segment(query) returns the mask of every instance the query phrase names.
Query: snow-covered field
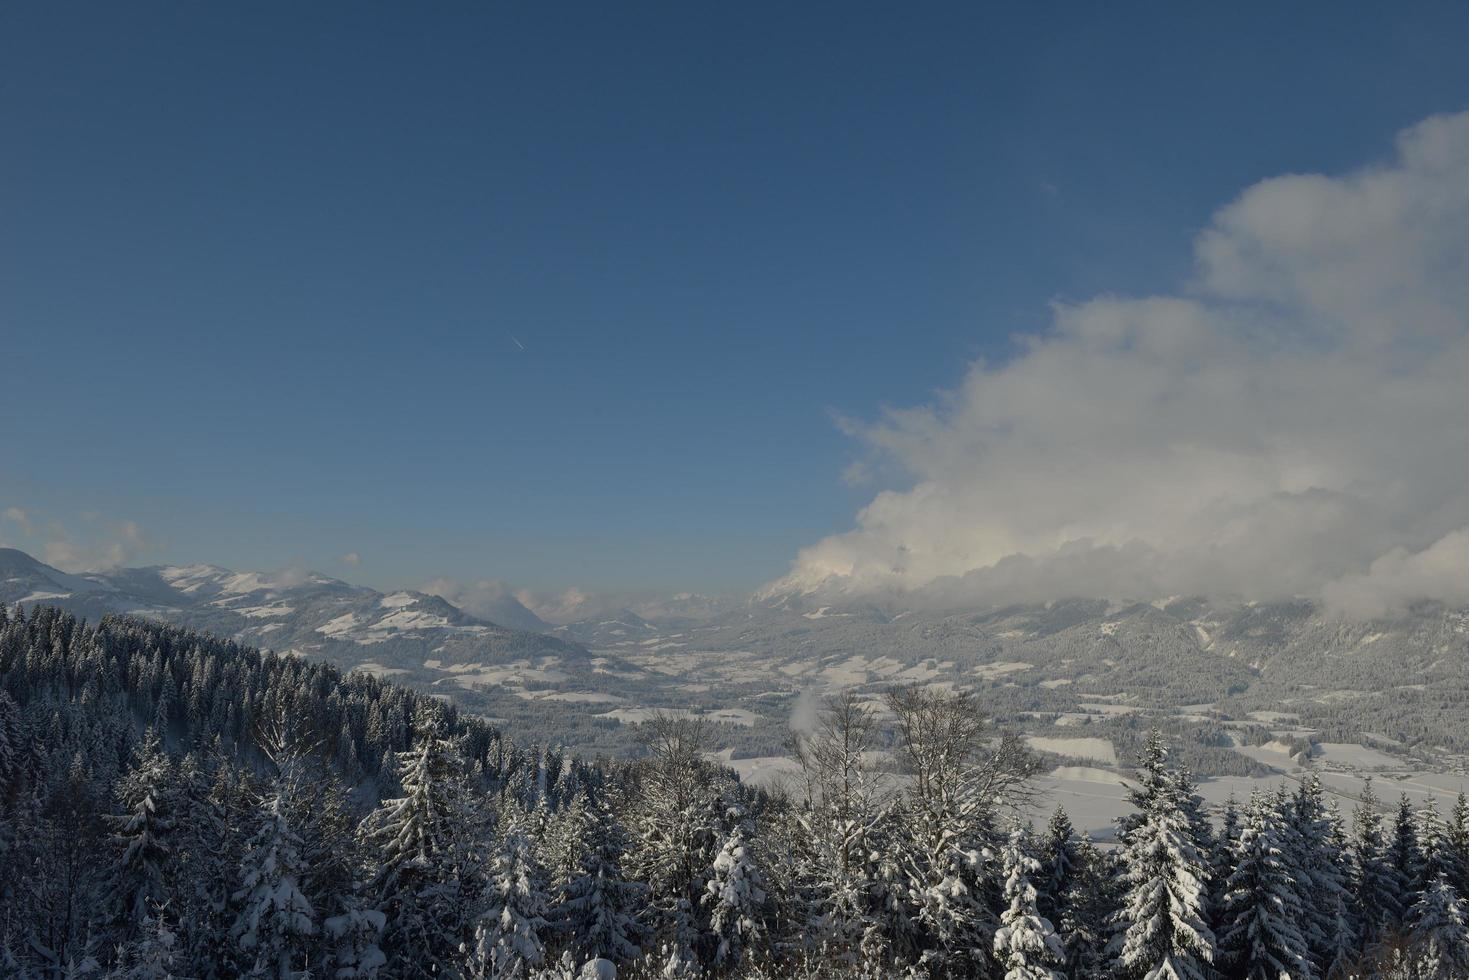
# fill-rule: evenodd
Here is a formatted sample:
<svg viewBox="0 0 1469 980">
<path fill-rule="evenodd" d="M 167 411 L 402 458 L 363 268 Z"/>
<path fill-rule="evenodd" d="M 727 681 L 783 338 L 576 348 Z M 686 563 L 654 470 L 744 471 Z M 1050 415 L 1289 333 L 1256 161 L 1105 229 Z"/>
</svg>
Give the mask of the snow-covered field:
<svg viewBox="0 0 1469 980">
<path fill-rule="evenodd" d="M 1026 741 L 1032 749 L 1076 758 L 1093 760 L 1108 765 L 1115 765 L 1118 761 L 1115 748 L 1109 740 L 1101 738 L 1057 738 L 1034 736 L 1027 736 Z"/>
</svg>

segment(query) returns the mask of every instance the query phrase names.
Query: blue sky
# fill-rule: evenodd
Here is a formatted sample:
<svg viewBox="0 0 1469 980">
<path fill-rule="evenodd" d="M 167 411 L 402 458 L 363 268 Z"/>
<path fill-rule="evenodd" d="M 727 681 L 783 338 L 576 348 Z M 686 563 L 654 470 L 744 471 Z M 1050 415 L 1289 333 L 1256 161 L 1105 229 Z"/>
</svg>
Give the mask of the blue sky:
<svg viewBox="0 0 1469 980">
<path fill-rule="evenodd" d="M 1264 176 L 1355 167 L 1389 155 L 1393 133 L 1423 117 L 1469 106 L 1469 6 L 1137 5 L 82 4 L 14 2 L 0 10 L 0 320 L 5 382 L 0 388 L 0 504 L 27 515 L 0 525 L 0 540 L 35 549 L 62 539 L 83 555 L 123 536 L 129 562 L 207 561 L 240 567 L 303 565 L 381 587 L 480 576 L 539 586 L 747 588 L 782 574 L 800 547 L 851 526 L 856 510 L 905 474 L 878 469 L 868 484 L 842 481 L 861 450 L 832 420 L 925 401 L 961 380 L 973 360 L 1010 358 L 1013 335 L 1045 329 L 1051 300 L 1175 290 L 1190 275 L 1193 237 L 1218 207 Z"/>
</svg>

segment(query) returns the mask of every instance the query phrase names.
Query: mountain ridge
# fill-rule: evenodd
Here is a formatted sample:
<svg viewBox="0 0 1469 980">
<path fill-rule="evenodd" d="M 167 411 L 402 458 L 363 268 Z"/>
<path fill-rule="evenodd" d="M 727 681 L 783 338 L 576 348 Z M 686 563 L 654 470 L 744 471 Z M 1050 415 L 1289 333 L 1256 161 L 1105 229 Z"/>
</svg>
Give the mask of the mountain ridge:
<svg viewBox="0 0 1469 980">
<path fill-rule="evenodd" d="M 512 628 L 476 617 L 437 595 L 411 590 L 383 592 L 313 572 L 242 572 L 211 564 L 159 565 L 74 574 L 63 572 L 16 548 L 0 549 L 0 601 L 8 605 L 46 603 L 93 619 L 109 614 L 125 614 L 206 630 L 244 642 L 289 653 L 336 653 L 338 661 L 361 659 L 340 654 L 354 646 L 365 651 L 386 643 L 422 645 L 430 649 L 453 641 L 460 654 L 493 653 L 504 649 L 584 656 L 586 651 L 574 642 L 536 632 Z"/>
</svg>

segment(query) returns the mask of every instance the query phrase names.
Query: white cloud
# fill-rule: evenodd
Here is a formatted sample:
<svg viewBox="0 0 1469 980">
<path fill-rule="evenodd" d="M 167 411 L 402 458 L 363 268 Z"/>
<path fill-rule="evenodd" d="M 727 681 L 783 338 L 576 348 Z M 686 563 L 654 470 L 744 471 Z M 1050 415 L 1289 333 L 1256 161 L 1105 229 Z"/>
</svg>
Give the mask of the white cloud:
<svg viewBox="0 0 1469 980">
<path fill-rule="evenodd" d="M 438 596 L 473 615 L 481 615 L 505 602 L 507 598 L 513 598 L 510 588 L 500 580 L 481 580 L 468 583 L 446 578 L 441 578 L 426 583 L 418 590 L 427 594 Z"/>
<path fill-rule="evenodd" d="M 1465 583 L 1465 572 L 1469 567 L 1469 528 L 1461 528 L 1444 536 L 1425 549 L 1415 553 L 1401 547 L 1395 548 L 1372 562 L 1368 570 L 1327 584 L 1324 591 L 1326 600 L 1331 607 L 1351 615 L 1366 617 L 1379 616 L 1417 600 L 1434 600 L 1455 604 L 1469 603 L 1469 583 Z"/>
<path fill-rule="evenodd" d="M 360 565 L 361 561 L 361 557 L 359 553 L 353 551 L 345 554 L 340 557 L 340 562 L 352 567 L 356 567 Z"/>
<path fill-rule="evenodd" d="M 425 584 L 419 591 L 439 596 L 473 616 L 511 628 L 536 630 L 544 628 L 545 623 L 520 602 L 518 598 L 504 582 L 497 580 L 482 580 L 471 582 L 461 582 L 449 579 L 438 579 Z"/>
<path fill-rule="evenodd" d="M 1018 355 L 1004 364 L 973 364 L 960 386 L 930 404 L 887 413 L 852 430 L 877 460 L 897 465 L 912 478 L 907 487 L 880 492 L 858 515 L 855 528 L 804 549 L 776 589 L 829 588 L 864 593 L 922 589 L 944 600 L 1005 602 L 1077 595 L 1149 597 L 1179 593 L 1234 594 L 1256 599 L 1310 594 L 1369 613 L 1422 596 L 1469 603 L 1469 549 L 1456 543 L 1469 529 L 1469 113 L 1431 118 L 1400 134 L 1393 162 L 1345 176 L 1289 176 L 1260 182 L 1218 212 L 1196 243 L 1197 276 L 1179 295 L 1057 305 L 1048 331 L 1019 339 Z"/>
<path fill-rule="evenodd" d="M 547 622 L 558 623 L 574 622 L 594 615 L 615 613 L 619 607 L 616 602 L 609 603 L 595 599 L 576 587 L 570 587 L 562 591 L 546 594 L 522 588 L 515 593 L 517 600 Z"/>
<path fill-rule="evenodd" d="M 35 528 L 30 516 L 26 510 L 17 506 L 9 506 L 0 512 L 0 519 L 16 524 L 23 534 L 30 535 L 34 533 Z"/>
<path fill-rule="evenodd" d="M 124 565 L 149 548 L 149 542 L 139 525 L 132 521 L 106 521 L 97 516 L 86 518 L 85 527 L 79 537 L 62 524 L 53 522 L 46 526 L 40 556 L 48 564 L 67 572 L 105 570 Z"/>
</svg>

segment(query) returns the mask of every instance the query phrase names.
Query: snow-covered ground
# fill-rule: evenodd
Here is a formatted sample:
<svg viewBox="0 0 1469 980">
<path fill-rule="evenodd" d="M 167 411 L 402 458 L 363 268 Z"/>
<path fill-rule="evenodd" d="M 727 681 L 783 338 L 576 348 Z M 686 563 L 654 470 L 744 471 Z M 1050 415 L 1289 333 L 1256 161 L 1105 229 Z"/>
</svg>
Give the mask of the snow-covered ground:
<svg viewBox="0 0 1469 980">
<path fill-rule="evenodd" d="M 1101 738 L 1057 738 L 1034 736 L 1027 736 L 1026 741 L 1034 750 L 1083 759 L 1088 759 L 1108 765 L 1116 765 L 1118 760 L 1115 748 L 1109 740 Z"/>
</svg>

